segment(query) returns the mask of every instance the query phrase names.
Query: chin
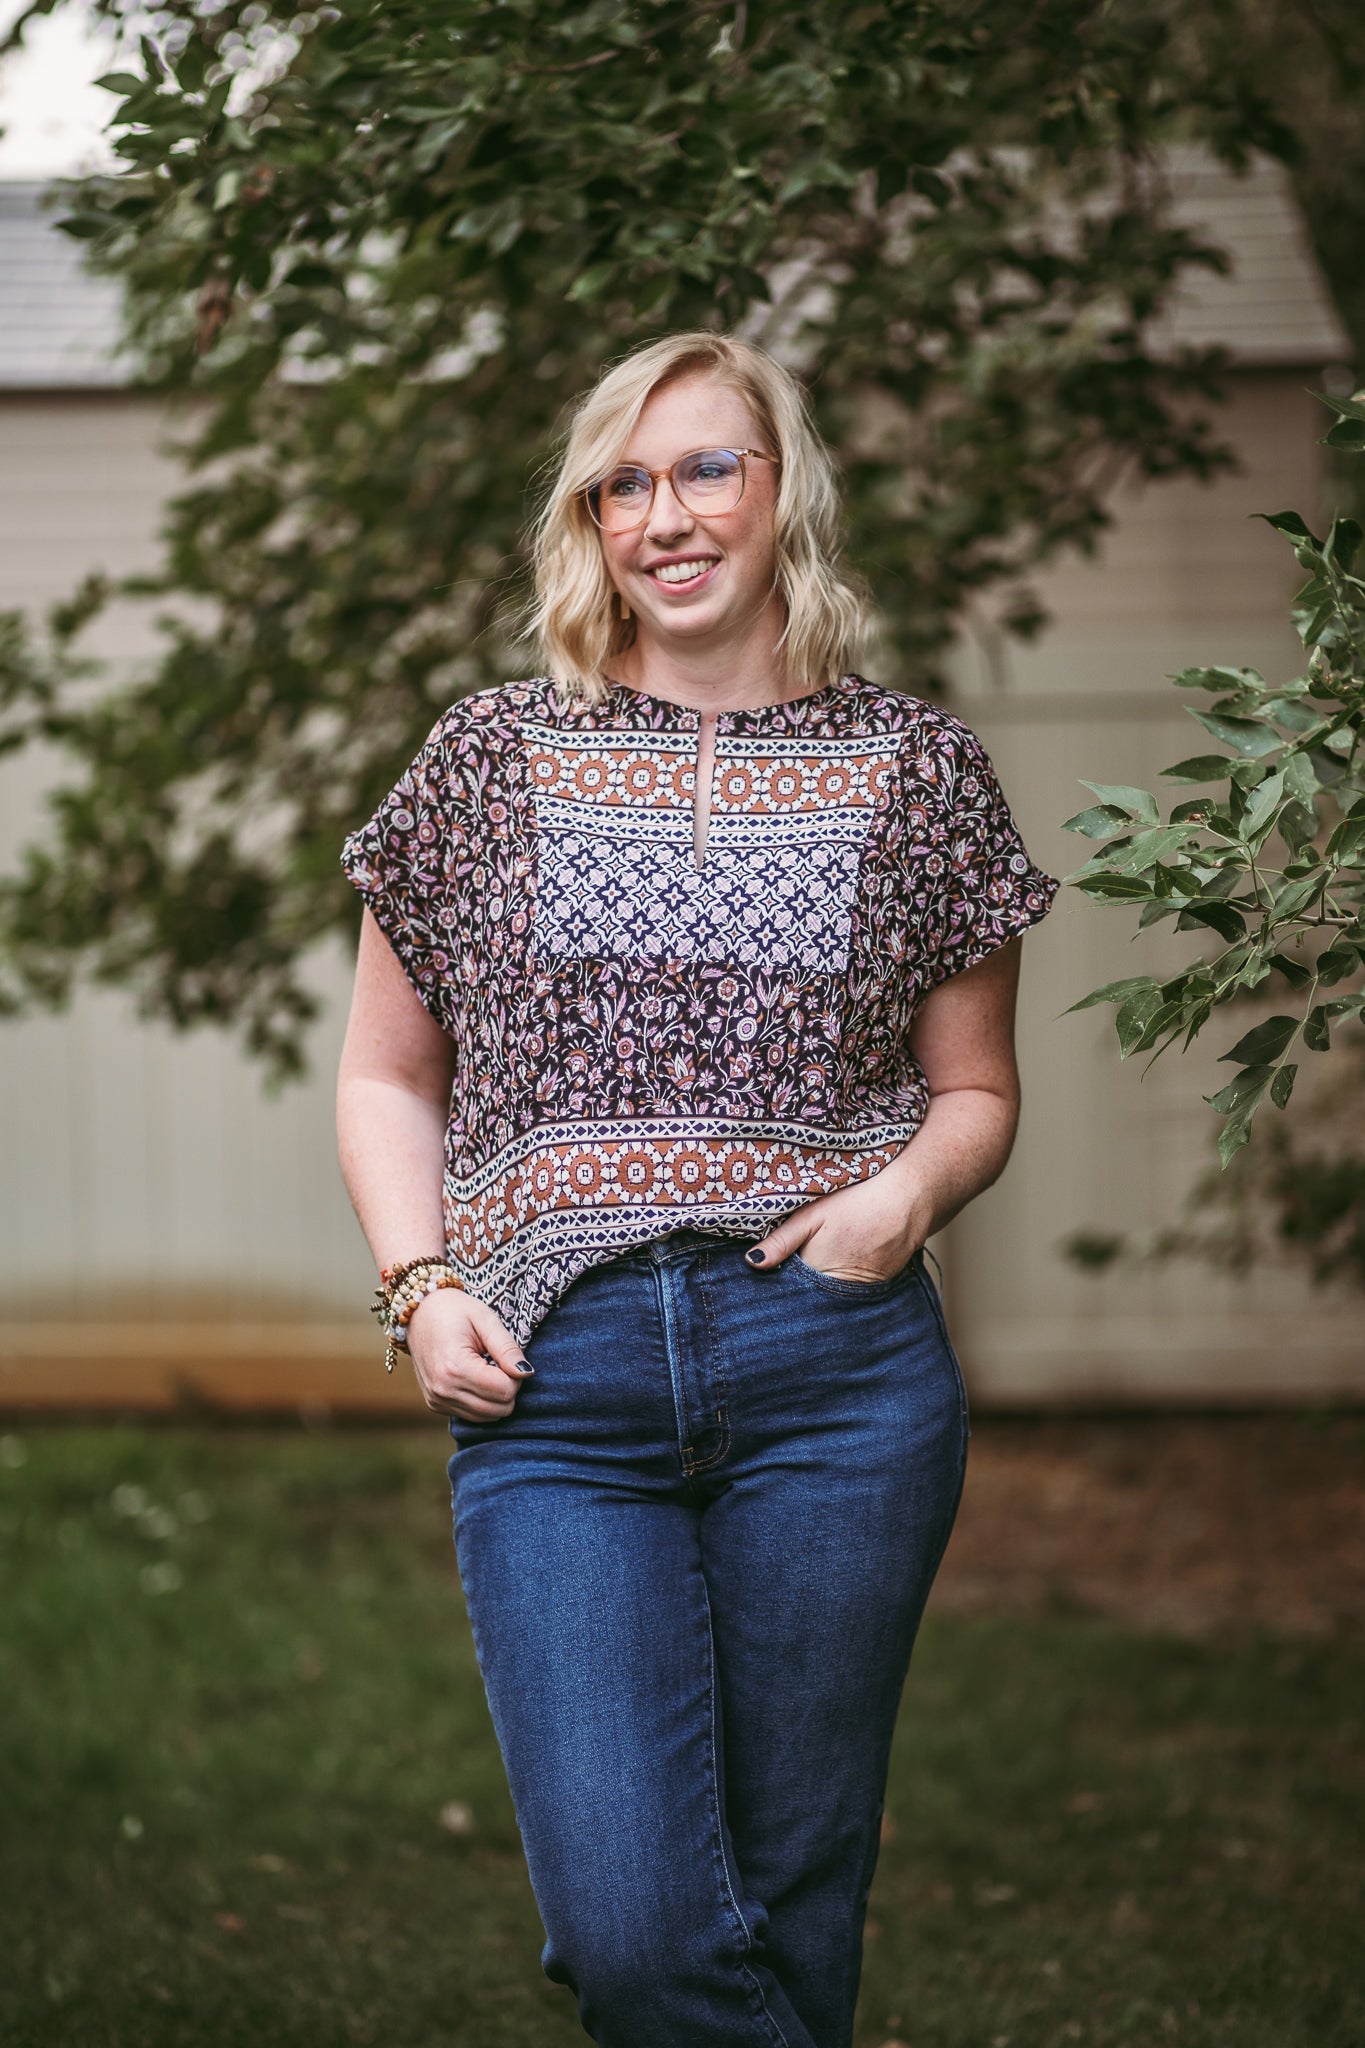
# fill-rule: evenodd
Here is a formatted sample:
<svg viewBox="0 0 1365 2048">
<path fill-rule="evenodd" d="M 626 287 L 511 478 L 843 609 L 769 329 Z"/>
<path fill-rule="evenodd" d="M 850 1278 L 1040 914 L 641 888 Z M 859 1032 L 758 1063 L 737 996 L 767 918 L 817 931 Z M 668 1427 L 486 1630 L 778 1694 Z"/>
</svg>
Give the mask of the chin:
<svg viewBox="0 0 1365 2048">
<path fill-rule="evenodd" d="M 713 631 L 726 623 L 724 613 L 698 606 L 694 609 L 653 615 L 652 622 L 659 636 L 663 639 L 693 637 Z"/>
</svg>

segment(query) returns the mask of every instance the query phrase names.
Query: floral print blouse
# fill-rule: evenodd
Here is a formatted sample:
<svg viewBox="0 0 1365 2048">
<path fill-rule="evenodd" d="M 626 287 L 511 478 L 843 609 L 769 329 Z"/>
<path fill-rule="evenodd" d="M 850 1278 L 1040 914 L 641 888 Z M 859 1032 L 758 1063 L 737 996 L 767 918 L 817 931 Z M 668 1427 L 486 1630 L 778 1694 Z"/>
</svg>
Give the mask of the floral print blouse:
<svg viewBox="0 0 1365 2048">
<path fill-rule="evenodd" d="M 341 858 L 422 1002 L 455 1043 L 456 1062 L 445 1148 L 445 1253 L 475 1297 L 493 1306 L 521 1345 L 571 1282 L 589 1268 L 683 1224 L 724 1235 L 761 1236 L 807 1201 L 880 1171 L 918 1130 L 928 1109 L 928 1083 L 908 1044 L 913 1015 L 929 991 L 1045 917 L 1061 884 L 1029 860 L 982 741 L 946 708 L 851 675 L 799 699 L 716 714 L 709 829 L 697 864 L 693 814 L 699 711 L 617 683 L 599 707 L 572 702 L 548 679 L 509 682 L 452 704 L 372 818 L 347 836 Z"/>
</svg>

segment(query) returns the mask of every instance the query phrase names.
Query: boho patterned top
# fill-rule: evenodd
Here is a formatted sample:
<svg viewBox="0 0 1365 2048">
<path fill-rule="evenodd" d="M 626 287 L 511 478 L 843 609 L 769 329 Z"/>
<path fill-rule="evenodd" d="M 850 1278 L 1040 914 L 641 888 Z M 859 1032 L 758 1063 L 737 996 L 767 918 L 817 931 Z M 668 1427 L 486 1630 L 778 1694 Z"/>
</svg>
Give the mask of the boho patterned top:
<svg viewBox="0 0 1365 2048">
<path fill-rule="evenodd" d="M 1029 860 L 981 740 L 944 707 L 851 676 L 797 700 L 716 714 L 709 831 L 697 865 L 693 809 L 699 711 L 616 683 L 600 707 L 572 705 L 544 678 L 480 691 L 450 706 L 374 817 L 347 837 L 341 858 L 422 1001 L 457 1048 L 443 1177 L 447 1254 L 473 1295 L 493 1306 L 522 1345 L 557 1297 L 586 1269 L 682 1224 L 727 1235 L 762 1235 L 806 1201 L 881 1170 L 923 1123 L 929 1088 L 907 1042 L 914 1011 L 929 991 L 1045 917 L 1060 884 Z"/>
</svg>

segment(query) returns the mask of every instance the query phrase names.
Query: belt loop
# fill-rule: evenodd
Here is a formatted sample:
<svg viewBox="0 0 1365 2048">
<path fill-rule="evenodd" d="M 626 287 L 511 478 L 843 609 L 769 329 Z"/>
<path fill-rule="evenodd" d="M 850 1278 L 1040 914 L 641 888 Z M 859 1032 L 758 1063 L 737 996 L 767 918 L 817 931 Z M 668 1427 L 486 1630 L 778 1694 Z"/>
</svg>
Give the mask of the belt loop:
<svg viewBox="0 0 1365 2048">
<path fill-rule="evenodd" d="M 943 1298 L 944 1290 L 942 1268 L 935 1254 L 926 1244 L 922 1249 L 926 1258 L 932 1261 L 938 1275 L 936 1285 L 941 1300 Z"/>
</svg>

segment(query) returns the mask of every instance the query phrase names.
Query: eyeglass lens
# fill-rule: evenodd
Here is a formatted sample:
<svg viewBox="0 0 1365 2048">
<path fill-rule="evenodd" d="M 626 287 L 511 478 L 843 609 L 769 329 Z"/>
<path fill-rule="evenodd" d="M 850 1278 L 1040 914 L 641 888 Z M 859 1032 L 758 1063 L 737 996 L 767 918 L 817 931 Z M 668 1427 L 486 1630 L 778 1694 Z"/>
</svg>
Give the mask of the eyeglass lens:
<svg viewBox="0 0 1365 2048">
<path fill-rule="evenodd" d="M 742 458 L 732 450 L 713 449 L 694 452 L 679 459 L 668 472 L 672 488 L 682 505 L 700 514 L 729 511 L 738 503 L 745 483 Z M 644 522 L 653 501 L 654 483 L 647 470 L 624 464 L 605 477 L 596 494 L 599 522 L 609 530 L 626 530 Z"/>
</svg>

